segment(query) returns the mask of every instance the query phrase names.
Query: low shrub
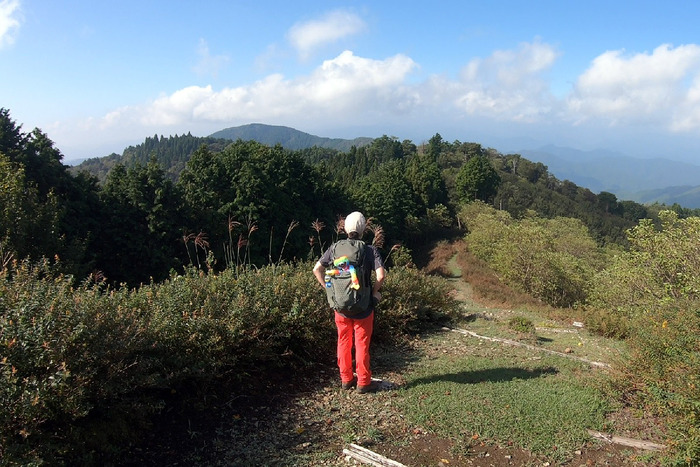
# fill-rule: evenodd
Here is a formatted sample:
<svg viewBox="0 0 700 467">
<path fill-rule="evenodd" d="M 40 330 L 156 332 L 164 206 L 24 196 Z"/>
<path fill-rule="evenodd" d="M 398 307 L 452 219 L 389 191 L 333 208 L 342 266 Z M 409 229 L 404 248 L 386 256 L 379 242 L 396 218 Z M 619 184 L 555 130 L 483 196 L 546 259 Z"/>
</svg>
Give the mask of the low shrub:
<svg viewBox="0 0 700 467">
<path fill-rule="evenodd" d="M 55 420 L 72 421 L 84 416 L 90 411 L 89 388 L 92 378 L 91 368 L 84 371 L 72 361 L 74 344 L 86 330 L 86 318 L 73 306 L 74 299 L 69 278 L 61 276 L 52 277 L 48 261 L 35 266 L 26 263 L 14 263 L 12 270 L 5 269 L 0 272 L 0 407 L 0 460 L 16 459 L 18 464 L 32 458 L 39 447 L 38 441 L 50 443 L 50 438 L 41 437 L 42 426 Z"/>
<path fill-rule="evenodd" d="M 587 329 L 595 333 L 608 338 L 624 339 L 630 336 L 630 322 L 628 318 L 617 313 L 613 313 L 595 308 L 587 308 L 582 314 L 584 323 Z"/>
<path fill-rule="evenodd" d="M 311 273 L 312 264 L 285 265 L 209 274 L 193 269 L 157 284 L 147 284 L 135 289 L 121 288 L 114 289 L 90 282 L 74 287 L 70 278 L 55 274 L 46 260 L 40 264 L 18 263 L 0 272 L 0 420 L 0 459 L 7 464 L 41 464 L 96 463 L 115 456 L 125 444 L 136 440 L 155 414 L 179 397 L 197 397 L 197 389 L 222 381 L 243 383 L 253 372 L 258 377 L 314 362 L 334 363 L 336 331 L 325 294 Z M 456 312 L 456 304 L 443 281 L 406 268 L 393 268 L 388 275 L 376 325 L 375 345 L 389 345 L 406 333 L 415 332 Z"/>
<path fill-rule="evenodd" d="M 700 307 L 695 299 L 680 299 L 648 309 L 633 320 L 633 331 L 629 337 L 630 357 L 622 373 L 626 388 L 635 387 L 634 393 L 647 411 L 666 418 L 672 437 L 669 464 L 689 465 L 700 458 L 700 338 Z"/>
<path fill-rule="evenodd" d="M 514 316 L 508 320 L 508 327 L 513 330 L 520 333 L 527 334 L 535 334 L 535 326 L 533 322 L 529 319 L 521 316 Z"/>
<path fill-rule="evenodd" d="M 690 464 L 700 458 L 700 331 L 700 252 L 698 241 L 700 233 L 700 217 L 681 219 L 673 211 L 660 211 L 659 216 L 661 223 L 657 226 L 650 220 L 643 220 L 628 233 L 630 250 L 616 255 L 608 268 L 596 276 L 590 300 L 591 307 L 607 311 L 609 316 L 594 311 L 591 315 L 593 323 L 607 334 L 626 336 L 630 354 L 619 370 L 622 375 L 618 382 L 624 394 L 646 411 L 665 418 L 669 427 L 671 449 L 667 453 L 668 464 Z"/>
<path fill-rule="evenodd" d="M 394 342 L 398 337 L 413 333 L 417 333 L 456 317 L 459 310 L 459 305 L 452 293 L 452 289 L 445 280 L 434 276 L 428 276 L 413 268 L 400 267 L 391 269 L 388 274 L 382 292 L 384 297 L 377 308 L 377 314 L 374 339 L 380 344 Z"/>
<path fill-rule="evenodd" d="M 572 307 L 585 301 L 588 296 L 591 277 L 604 266 L 604 257 L 585 226 L 579 219 L 560 217 L 549 219 L 529 215 L 515 221 L 507 214 L 487 206 L 473 206 L 467 205 L 462 212 L 469 228 L 466 240 L 472 253 L 490 266 L 504 282 L 554 307 Z"/>
</svg>

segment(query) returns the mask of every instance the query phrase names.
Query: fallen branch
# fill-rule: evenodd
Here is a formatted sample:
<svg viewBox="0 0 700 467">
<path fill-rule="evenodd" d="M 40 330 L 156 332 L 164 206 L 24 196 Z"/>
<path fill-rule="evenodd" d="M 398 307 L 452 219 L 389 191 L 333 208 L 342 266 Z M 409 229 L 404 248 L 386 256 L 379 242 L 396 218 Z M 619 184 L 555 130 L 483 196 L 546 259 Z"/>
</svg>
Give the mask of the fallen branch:
<svg viewBox="0 0 700 467">
<path fill-rule="evenodd" d="M 487 337 L 479 335 L 471 331 L 457 328 L 453 329 L 449 328 L 442 328 L 445 329 L 485 340 L 502 343 L 510 345 L 523 347 L 541 352 L 544 352 L 572 359 L 586 363 L 592 366 L 604 368 L 610 368 L 610 365 L 606 363 L 593 361 L 572 355 L 543 348 L 508 339 Z"/>
<path fill-rule="evenodd" d="M 343 453 L 363 463 L 373 465 L 379 467 L 406 467 L 405 465 L 380 455 L 372 451 L 355 444 L 350 444 L 347 449 L 343 449 Z"/>
<path fill-rule="evenodd" d="M 629 438 L 625 437 L 615 436 L 592 430 L 587 430 L 590 436 L 594 438 L 603 440 L 614 444 L 618 444 L 645 450 L 656 451 L 665 450 L 667 446 L 646 441 Z"/>
</svg>

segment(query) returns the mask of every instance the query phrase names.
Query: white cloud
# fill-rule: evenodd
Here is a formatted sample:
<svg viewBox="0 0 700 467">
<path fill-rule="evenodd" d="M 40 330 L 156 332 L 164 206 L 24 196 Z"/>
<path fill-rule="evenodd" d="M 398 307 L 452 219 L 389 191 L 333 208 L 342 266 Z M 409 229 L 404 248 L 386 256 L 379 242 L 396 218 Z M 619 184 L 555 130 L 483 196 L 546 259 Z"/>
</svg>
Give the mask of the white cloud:
<svg viewBox="0 0 700 467">
<path fill-rule="evenodd" d="M 203 87 L 195 86 L 191 86 L 186 88 L 179 90 L 169 96 L 164 96 L 156 100 L 141 112 L 139 120 L 143 125 L 150 126 L 163 126 L 167 127 L 181 123 L 191 121 L 193 116 L 193 109 L 203 101 L 210 98 L 213 93 L 211 86 Z"/>
<path fill-rule="evenodd" d="M 700 74 L 696 74 L 692 84 L 686 93 L 685 100 L 682 104 L 677 107 L 670 129 L 677 132 L 689 132 L 700 128 Z"/>
<path fill-rule="evenodd" d="M 364 118 L 362 113 L 381 109 L 379 113 L 404 112 L 411 110 L 414 97 L 403 86 L 407 76 L 417 66 L 409 57 L 398 55 L 382 60 L 374 60 L 355 56 L 347 50 L 334 59 L 326 61 L 310 75 L 293 80 L 287 79 L 281 74 L 273 74 L 250 85 L 214 91 L 211 86 L 203 87 L 191 86 L 159 98 L 147 105 L 139 107 L 126 107 L 111 113 L 99 121 L 101 127 L 138 122 L 142 125 L 156 128 L 176 126 L 198 121 L 220 122 L 243 121 L 247 122 L 285 119 L 291 122 L 315 117 L 340 121 L 354 118 L 360 121 Z"/>
<path fill-rule="evenodd" d="M 505 121 L 526 121 L 540 115 L 549 103 L 546 81 L 540 76 L 551 66 L 557 55 L 553 48 L 537 41 L 530 44 L 523 44 L 515 51 L 500 51 L 485 59 L 472 61 L 465 68 L 459 81 L 435 75 L 424 82 L 415 84 L 408 78 L 419 66 L 410 57 L 400 54 L 380 60 L 356 56 L 348 50 L 332 59 L 324 61 L 308 75 L 292 78 L 279 74 L 271 74 L 254 83 L 216 90 L 211 87 L 190 86 L 142 105 L 120 108 L 102 118 L 86 123 L 102 132 L 116 132 L 147 135 L 172 131 L 183 132 L 205 127 L 215 131 L 223 127 L 254 122 L 282 124 L 300 128 L 346 128 L 351 127 L 424 126 L 430 120 L 430 125 L 438 125 L 437 121 L 458 124 L 466 116 L 485 117 Z"/>
<path fill-rule="evenodd" d="M 337 10 L 328 13 L 321 18 L 295 24 L 288 33 L 288 38 L 301 57 L 305 59 L 309 57 L 316 48 L 331 42 L 335 42 L 346 37 L 351 36 L 363 31 L 366 27 L 365 23 L 358 15 L 342 10 Z"/>
<path fill-rule="evenodd" d="M 301 128 L 323 125 L 337 128 L 370 124 L 382 125 L 393 115 L 405 115 L 413 111 L 419 102 L 414 90 L 404 85 L 408 75 L 418 66 L 409 57 L 398 55 L 381 60 L 361 58 L 346 50 L 334 59 L 325 61 L 311 74 L 294 79 L 289 79 L 280 74 L 272 74 L 252 84 L 215 90 L 211 87 L 190 86 L 141 105 L 121 107 L 99 118 L 86 119 L 80 122 L 57 122 L 48 128 L 55 141 L 73 157 L 83 157 L 84 151 L 89 151 L 89 157 L 95 157 L 96 146 L 85 140 L 85 134 L 92 134 L 101 142 L 124 141 L 112 151 L 137 143 L 148 135 L 181 133 L 208 134 L 226 127 L 254 122 L 281 124 Z"/>
<path fill-rule="evenodd" d="M 591 119 L 601 119 L 613 125 L 636 123 L 656 124 L 671 129 L 696 127 L 700 120 L 697 108 L 697 88 L 687 86 L 689 81 L 697 83 L 700 76 L 700 46 L 691 44 L 674 48 L 666 44 L 658 47 L 651 53 L 640 53 L 626 56 L 622 51 L 608 51 L 594 59 L 590 67 L 579 77 L 567 102 L 570 117 L 580 122 Z"/>
<path fill-rule="evenodd" d="M 209 75 L 216 78 L 221 67 L 225 65 L 229 61 L 229 57 L 225 55 L 212 56 L 210 52 L 208 44 L 204 39 L 200 39 L 197 52 L 199 57 L 199 61 L 193 68 L 194 72 L 200 76 Z"/>
<path fill-rule="evenodd" d="M 0 49 L 6 46 L 13 44 L 15 39 L 15 35 L 20 25 L 20 4 L 19 0 L 2 0 L 0 3 Z"/>
<path fill-rule="evenodd" d="M 471 115 L 483 115 L 507 120 L 532 121 L 551 111 L 552 98 L 548 81 L 543 76 L 555 62 L 559 54 L 552 46 L 536 40 L 531 43 L 523 43 L 515 50 L 504 50 L 496 51 L 487 59 L 474 59 L 463 68 L 459 82 L 452 85 L 455 105 L 465 113 Z"/>
</svg>

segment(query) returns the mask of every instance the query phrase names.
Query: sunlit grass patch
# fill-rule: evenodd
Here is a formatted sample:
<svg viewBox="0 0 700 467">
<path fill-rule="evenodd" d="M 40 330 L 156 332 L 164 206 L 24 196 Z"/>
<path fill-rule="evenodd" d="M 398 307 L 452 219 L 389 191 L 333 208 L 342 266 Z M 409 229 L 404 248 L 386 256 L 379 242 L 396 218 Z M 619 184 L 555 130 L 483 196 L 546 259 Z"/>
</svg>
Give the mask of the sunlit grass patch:
<svg viewBox="0 0 700 467">
<path fill-rule="evenodd" d="M 529 350 L 473 340 L 468 343 L 459 335 L 442 334 L 428 339 L 426 343 L 431 349 L 432 358 L 423 359 L 412 367 L 406 378 L 407 382 L 403 394 L 403 408 L 409 421 L 456 441 L 456 445 L 465 449 L 476 440 L 505 445 L 510 442 L 552 459 L 565 459 L 588 439 L 587 429 L 602 429 L 609 405 L 594 383 L 598 374 L 581 363 L 548 354 L 533 356 Z M 458 352 L 449 351 L 456 346 L 464 351 Z"/>
<path fill-rule="evenodd" d="M 591 332 L 584 327 L 573 326 L 570 322 L 553 320 L 546 314 L 537 311 L 492 309 L 474 309 L 469 311 L 462 320 L 455 322 L 455 326 L 474 332 L 482 336 L 514 340 L 533 345 L 543 349 L 564 353 L 588 360 L 610 364 L 617 362 L 626 355 L 627 343 L 623 341 L 609 339 Z M 509 323 L 514 319 L 518 321 L 524 319 L 533 323 L 536 329 L 531 333 L 523 333 L 513 329 Z"/>
</svg>

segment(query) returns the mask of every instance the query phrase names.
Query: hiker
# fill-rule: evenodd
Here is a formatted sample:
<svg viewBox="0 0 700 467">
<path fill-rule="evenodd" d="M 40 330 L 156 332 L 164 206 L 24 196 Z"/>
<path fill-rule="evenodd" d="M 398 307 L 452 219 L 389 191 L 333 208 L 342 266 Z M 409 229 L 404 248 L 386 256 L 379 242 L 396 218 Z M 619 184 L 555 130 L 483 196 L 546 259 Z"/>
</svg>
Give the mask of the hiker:
<svg viewBox="0 0 700 467">
<path fill-rule="evenodd" d="M 372 382 L 371 376 L 369 348 L 373 329 L 375 304 L 381 299 L 380 289 L 385 279 L 384 265 L 380 254 L 376 248 L 361 241 L 366 225 L 366 220 L 360 212 L 353 212 L 345 218 L 344 229 L 348 238 L 337 241 L 327 249 L 313 268 L 313 272 L 318 281 L 327 292 L 330 306 L 334 309 L 335 321 L 338 335 L 337 350 L 337 360 L 343 389 L 349 390 L 356 386 L 356 392 L 361 394 L 376 391 L 376 383 Z M 334 269 L 334 264 L 346 260 L 346 264 L 337 267 L 349 266 L 352 271 L 354 266 L 351 258 L 355 255 L 359 258 L 358 267 L 362 277 L 348 277 L 343 283 L 341 278 L 336 279 L 335 275 L 342 276 L 341 269 Z M 353 336 L 355 348 L 356 378 L 353 372 Z M 376 281 L 371 285 L 371 270 L 375 271 Z M 355 289 L 359 297 L 350 298 Z M 353 305 L 340 304 L 345 299 Z"/>
</svg>

